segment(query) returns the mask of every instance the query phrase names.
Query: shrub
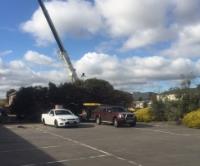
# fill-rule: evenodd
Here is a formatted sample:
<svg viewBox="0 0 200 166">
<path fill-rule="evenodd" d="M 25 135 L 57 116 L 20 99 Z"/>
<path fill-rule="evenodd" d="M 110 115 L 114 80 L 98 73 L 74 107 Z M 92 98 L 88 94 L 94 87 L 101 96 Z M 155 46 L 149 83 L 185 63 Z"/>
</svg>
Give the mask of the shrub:
<svg viewBox="0 0 200 166">
<path fill-rule="evenodd" d="M 144 109 L 140 109 L 135 112 L 135 113 L 137 120 L 137 121 L 142 122 L 151 122 L 153 119 L 153 114 L 150 108 L 142 108 Z"/>
<path fill-rule="evenodd" d="M 185 125 L 191 128 L 200 128 L 200 107 L 198 110 L 194 111 L 191 112 L 185 115 L 182 121 L 184 125 Z"/>
<path fill-rule="evenodd" d="M 167 121 L 176 121 L 181 118 L 178 117 L 180 117 L 180 113 L 179 112 L 176 108 L 172 108 L 167 111 L 166 109 L 165 114 L 165 116 Z"/>
</svg>

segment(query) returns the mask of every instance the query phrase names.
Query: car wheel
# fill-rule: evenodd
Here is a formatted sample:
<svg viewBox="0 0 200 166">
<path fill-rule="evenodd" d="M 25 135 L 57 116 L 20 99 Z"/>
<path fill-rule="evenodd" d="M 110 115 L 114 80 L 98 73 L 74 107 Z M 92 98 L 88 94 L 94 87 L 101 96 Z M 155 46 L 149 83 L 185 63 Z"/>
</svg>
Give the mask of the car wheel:
<svg viewBox="0 0 200 166">
<path fill-rule="evenodd" d="M 115 117 L 113 124 L 114 123 L 115 128 L 116 127 L 119 127 L 119 123 Z"/>
<path fill-rule="evenodd" d="M 42 121 L 43 125 L 46 125 L 45 120 L 44 118 Z"/>
<path fill-rule="evenodd" d="M 54 122 L 54 125 L 57 129 L 58 127 L 58 123 L 56 119 Z"/>
<path fill-rule="evenodd" d="M 97 117 L 96 120 L 96 124 L 100 125 L 101 124 L 101 120 L 100 117 Z"/>
</svg>

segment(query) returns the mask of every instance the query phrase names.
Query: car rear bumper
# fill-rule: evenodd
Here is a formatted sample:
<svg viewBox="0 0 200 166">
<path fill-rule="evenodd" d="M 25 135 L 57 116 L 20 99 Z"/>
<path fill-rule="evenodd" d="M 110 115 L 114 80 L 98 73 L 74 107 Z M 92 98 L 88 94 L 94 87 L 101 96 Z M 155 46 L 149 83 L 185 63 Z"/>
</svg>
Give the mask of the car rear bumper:
<svg viewBox="0 0 200 166">
<path fill-rule="evenodd" d="M 136 123 L 136 118 L 132 119 L 118 119 L 118 123 L 121 124 L 132 124 Z"/>
</svg>

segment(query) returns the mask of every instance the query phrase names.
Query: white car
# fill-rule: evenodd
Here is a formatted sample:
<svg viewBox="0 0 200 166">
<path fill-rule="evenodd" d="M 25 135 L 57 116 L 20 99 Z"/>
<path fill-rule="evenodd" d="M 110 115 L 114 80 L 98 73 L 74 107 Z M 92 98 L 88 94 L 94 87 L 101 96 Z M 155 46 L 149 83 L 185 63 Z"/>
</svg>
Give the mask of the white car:
<svg viewBox="0 0 200 166">
<path fill-rule="evenodd" d="M 48 113 L 44 114 L 43 113 L 41 119 L 43 124 L 46 125 L 52 125 L 56 127 L 74 126 L 78 126 L 80 122 L 79 119 L 79 117 L 73 114 L 70 110 L 66 109 L 51 109 Z"/>
</svg>

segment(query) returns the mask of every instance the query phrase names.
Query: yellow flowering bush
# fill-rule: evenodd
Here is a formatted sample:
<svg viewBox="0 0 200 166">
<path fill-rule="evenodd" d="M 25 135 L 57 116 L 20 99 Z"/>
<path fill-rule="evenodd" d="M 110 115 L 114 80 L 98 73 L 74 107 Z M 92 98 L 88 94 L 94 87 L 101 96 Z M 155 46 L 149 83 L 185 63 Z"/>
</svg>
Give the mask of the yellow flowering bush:
<svg viewBox="0 0 200 166">
<path fill-rule="evenodd" d="M 194 111 L 191 112 L 185 115 L 182 121 L 184 125 L 185 125 L 191 128 L 200 128 L 200 107 L 198 110 Z"/>
<path fill-rule="evenodd" d="M 144 108 L 137 110 L 135 113 L 137 120 L 137 121 L 142 122 L 151 122 L 153 119 L 153 114 L 150 108 Z"/>
</svg>

